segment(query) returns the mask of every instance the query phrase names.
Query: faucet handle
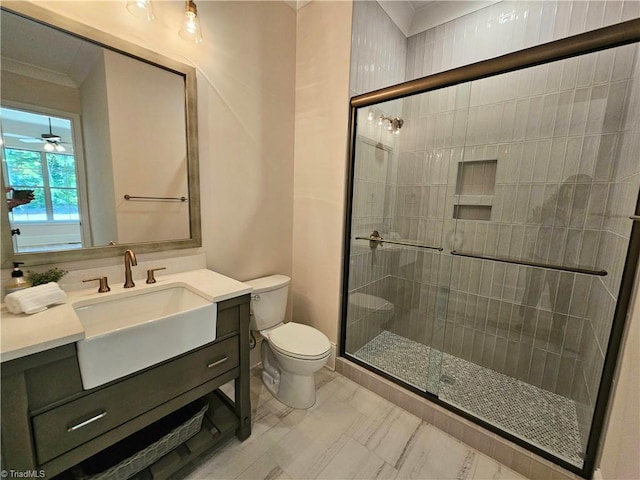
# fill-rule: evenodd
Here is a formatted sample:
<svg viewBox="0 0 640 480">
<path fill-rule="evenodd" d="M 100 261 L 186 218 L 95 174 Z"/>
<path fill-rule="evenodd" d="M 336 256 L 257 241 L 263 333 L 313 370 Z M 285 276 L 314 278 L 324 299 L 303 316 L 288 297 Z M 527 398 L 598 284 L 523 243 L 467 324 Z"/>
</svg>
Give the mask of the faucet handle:
<svg viewBox="0 0 640 480">
<path fill-rule="evenodd" d="M 111 290 L 108 284 L 108 279 L 106 276 L 102 276 L 97 278 L 91 279 L 82 280 L 83 283 L 94 281 L 100 281 L 99 286 L 98 293 L 103 293 L 108 292 Z"/>
<path fill-rule="evenodd" d="M 155 271 L 164 270 L 167 268 L 165 267 L 161 267 L 153 269 L 148 269 L 147 272 L 147 277 L 146 282 L 147 284 L 151 284 L 156 283 L 156 278 L 155 280 L 154 273 Z"/>
</svg>

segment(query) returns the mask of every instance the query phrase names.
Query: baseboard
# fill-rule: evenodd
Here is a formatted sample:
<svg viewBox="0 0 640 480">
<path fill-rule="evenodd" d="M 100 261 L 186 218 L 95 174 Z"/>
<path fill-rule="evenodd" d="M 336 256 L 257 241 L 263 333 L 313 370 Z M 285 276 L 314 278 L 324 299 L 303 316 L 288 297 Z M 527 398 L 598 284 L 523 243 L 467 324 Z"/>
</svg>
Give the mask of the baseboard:
<svg viewBox="0 0 640 480">
<path fill-rule="evenodd" d="M 331 342 L 331 352 L 329 358 L 325 367 L 332 371 L 335 371 L 336 365 L 336 358 L 337 346 L 335 343 Z"/>
</svg>

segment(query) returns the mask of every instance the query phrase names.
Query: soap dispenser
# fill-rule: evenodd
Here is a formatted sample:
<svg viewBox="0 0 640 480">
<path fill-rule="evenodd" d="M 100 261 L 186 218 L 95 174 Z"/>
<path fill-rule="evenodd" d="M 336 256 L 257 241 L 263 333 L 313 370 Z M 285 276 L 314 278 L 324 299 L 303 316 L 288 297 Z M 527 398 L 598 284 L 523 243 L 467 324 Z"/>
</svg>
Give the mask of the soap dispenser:
<svg viewBox="0 0 640 480">
<path fill-rule="evenodd" d="M 25 279 L 23 271 L 18 267 L 24 262 L 13 262 L 14 268 L 11 274 L 11 278 L 3 284 L 3 290 L 5 295 L 21 290 L 26 288 L 31 287 L 31 283 Z"/>
</svg>

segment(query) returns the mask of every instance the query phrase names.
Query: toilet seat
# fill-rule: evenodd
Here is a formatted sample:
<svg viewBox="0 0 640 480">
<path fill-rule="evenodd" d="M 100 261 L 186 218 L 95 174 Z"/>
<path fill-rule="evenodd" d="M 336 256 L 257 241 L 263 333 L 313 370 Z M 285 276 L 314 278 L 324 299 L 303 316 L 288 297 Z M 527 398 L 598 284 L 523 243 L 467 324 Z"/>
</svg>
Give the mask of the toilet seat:
<svg viewBox="0 0 640 480">
<path fill-rule="evenodd" d="M 273 349 L 286 356 L 303 360 L 314 360 L 321 359 L 329 355 L 331 346 L 327 337 L 320 331 L 312 327 L 306 325 L 290 322 L 273 329 L 268 332 L 267 337 L 270 345 Z"/>
</svg>

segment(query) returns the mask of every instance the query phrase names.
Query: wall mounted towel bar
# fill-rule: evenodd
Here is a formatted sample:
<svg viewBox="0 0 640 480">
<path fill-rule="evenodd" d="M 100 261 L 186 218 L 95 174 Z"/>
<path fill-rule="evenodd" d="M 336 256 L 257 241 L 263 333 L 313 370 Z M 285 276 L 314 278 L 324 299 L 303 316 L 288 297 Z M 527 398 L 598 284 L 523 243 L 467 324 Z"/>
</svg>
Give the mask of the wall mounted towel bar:
<svg viewBox="0 0 640 480">
<path fill-rule="evenodd" d="M 187 201 L 187 197 L 182 196 L 180 197 L 158 197 L 136 196 L 132 196 L 128 194 L 125 194 L 124 197 L 125 200 L 133 200 L 137 199 L 150 200 L 160 200 L 179 201 L 183 202 Z"/>
</svg>

